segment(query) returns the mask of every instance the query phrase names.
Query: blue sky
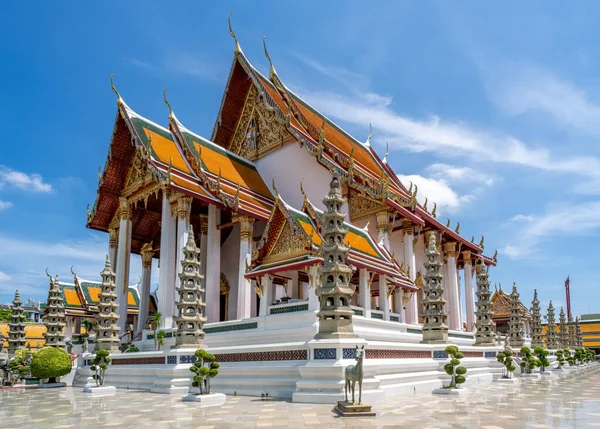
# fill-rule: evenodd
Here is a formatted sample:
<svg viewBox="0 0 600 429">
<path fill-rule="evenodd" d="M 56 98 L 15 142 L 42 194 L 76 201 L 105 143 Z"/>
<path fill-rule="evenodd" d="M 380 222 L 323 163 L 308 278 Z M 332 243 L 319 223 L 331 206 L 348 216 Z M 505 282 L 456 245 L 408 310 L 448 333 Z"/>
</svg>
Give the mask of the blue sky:
<svg viewBox="0 0 600 429">
<path fill-rule="evenodd" d="M 196 132 L 210 138 L 233 56 L 233 43 L 227 29 L 227 13 L 233 10 L 233 24 L 245 54 L 256 67 L 266 73 L 269 67 L 262 50 L 262 37 L 267 34 L 270 53 L 282 81 L 358 138 L 367 139 L 369 121 L 374 127 L 372 143 L 381 155 L 390 144 L 389 161 L 403 180 L 419 183 L 420 195 L 438 203 L 439 217 L 460 221 L 463 235 L 485 235 L 486 253 L 499 249 L 499 266 L 490 271 L 492 282 L 501 282 L 506 290 L 515 280 L 526 304 L 537 287 L 543 306 L 551 298 L 557 306 L 564 305 L 563 279 L 571 275 L 573 313 L 600 312 L 597 262 L 600 222 L 600 93 L 600 34 L 597 29 L 598 3 L 528 2 L 368 2 L 243 2 L 100 2 L 34 2 L 23 5 L 13 1 L 0 6 L 5 19 L 0 31 L 0 116 L 5 129 L 0 150 L 0 302 L 10 301 L 17 286 L 25 297 L 46 298 L 45 268 L 68 279 L 71 264 L 82 277 L 97 278 L 103 264 L 108 236 L 85 229 L 85 206 L 95 200 L 98 166 L 104 163 L 117 109 L 108 78 L 114 71 L 118 88 L 129 106 L 151 120 L 166 125 L 168 112 L 162 100 L 162 89 L 168 85 L 170 101 L 179 119 Z M 138 259 L 133 259 L 131 280 L 136 283 L 140 272 Z"/>
</svg>

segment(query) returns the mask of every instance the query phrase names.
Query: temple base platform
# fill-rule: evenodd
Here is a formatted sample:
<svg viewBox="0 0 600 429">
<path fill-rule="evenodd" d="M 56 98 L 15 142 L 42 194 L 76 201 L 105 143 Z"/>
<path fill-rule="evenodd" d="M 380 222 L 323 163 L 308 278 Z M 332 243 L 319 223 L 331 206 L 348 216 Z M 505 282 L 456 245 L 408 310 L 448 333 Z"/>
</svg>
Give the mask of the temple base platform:
<svg viewBox="0 0 600 429">
<path fill-rule="evenodd" d="M 371 410 L 371 405 L 361 404 L 355 404 L 351 402 L 347 401 L 337 401 L 337 405 L 333 409 L 339 416 L 346 417 L 373 417 L 377 414 Z"/>
</svg>

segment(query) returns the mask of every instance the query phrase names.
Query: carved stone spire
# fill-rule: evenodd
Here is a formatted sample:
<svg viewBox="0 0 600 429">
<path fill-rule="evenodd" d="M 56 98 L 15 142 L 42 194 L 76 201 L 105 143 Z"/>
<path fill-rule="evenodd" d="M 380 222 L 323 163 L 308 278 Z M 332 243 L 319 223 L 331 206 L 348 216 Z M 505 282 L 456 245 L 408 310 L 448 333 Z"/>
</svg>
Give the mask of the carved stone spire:
<svg viewBox="0 0 600 429">
<path fill-rule="evenodd" d="M 583 339 L 581 330 L 580 321 L 579 317 L 576 317 L 575 322 L 576 343 L 576 346 L 580 348 L 583 347 Z"/>
<path fill-rule="evenodd" d="M 554 308 L 550 300 L 547 315 L 547 320 L 546 343 L 546 347 L 551 350 L 555 350 L 559 348 L 559 346 L 556 329 L 555 319 Z"/>
<path fill-rule="evenodd" d="M 509 345 L 512 347 L 522 347 L 524 344 L 524 329 L 522 317 L 523 313 L 519 299 L 519 294 L 517 290 L 516 284 L 513 284 L 512 292 L 510 296 L 511 300 L 511 310 L 509 322 Z"/>
<path fill-rule="evenodd" d="M 569 348 L 573 349 L 577 347 L 577 338 L 575 322 L 573 320 L 572 316 L 568 316 L 568 340 Z"/>
<path fill-rule="evenodd" d="M 544 345 L 542 330 L 541 321 L 540 305 L 537 294 L 537 290 L 534 290 L 534 297 L 532 303 L 532 310 L 531 308 L 533 318 L 532 325 L 532 336 L 531 347 L 534 348 L 539 346 L 543 347 Z"/>
<path fill-rule="evenodd" d="M 491 294 L 490 287 L 490 283 L 488 277 L 488 272 L 484 264 L 476 264 L 476 270 L 477 276 L 476 280 L 477 292 L 477 301 L 476 322 L 475 346 L 495 346 L 494 340 L 495 336 L 495 326 L 492 320 L 492 315 L 490 298 Z"/>
<path fill-rule="evenodd" d="M 18 289 L 16 290 L 14 299 L 11 308 L 11 316 L 9 326 L 8 351 L 9 355 L 14 355 L 17 349 L 25 347 L 25 324 L 24 322 L 26 317 L 21 307 L 22 303 Z"/>
<path fill-rule="evenodd" d="M 323 265 L 319 267 L 320 285 L 316 290 L 320 305 L 320 310 L 317 315 L 319 322 L 318 334 L 314 337 L 318 339 L 335 338 L 357 338 L 353 332 L 352 318 L 353 312 L 350 306 L 350 300 L 354 292 L 349 283 L 353 268 L 345 262 L 349 249 L 344 242 L 348 229 L 344 224 L 345 215 L 341 210 L 346 201 L 342 195 L 341 186 L 338 178 L 335 175 L 330 183 L 330 190 L 328 194 L 323 200 L 326 209 L 323 215 L 323 231 L 324 243 L 321 248 L 323 259 Z"/>
<path fill-rule="evenodd" d="M 559 334 L 559 347 L 562 349 L 569 348 L 569 341 L 567 327 L 566 322 L 566 318 L 563 307 L 561 307 L 559 318 L 559 325 L 560 329 Z"/>
<path fill-rule="evenodd" d="M 175 348 L 200 348 L 204 337 L 204 333 L 202 329 L 204 323 L 206 322 L 204 297 L 205 291 L 202 284 L 204 277 L 201 273 L 200 250 L 196 245 L 192 226 L 190 225 L 186 246 L 182 249 L 184 257 L 181 261 L 182 271 L 179 275 L 180 285 L 178 289 L 179 297 L 179 301 L 177 302 L 178 316 L 175 320 L 176 328 L 176 343 Z"/>
<path fill-rule="evenodd" d="M 102 278 L 101 291 L 99 294 L 99 301 L 98 305 L 99 311 L 97 318 L 98 318 L 96 345 L 97 349 L 105 349 L 112 353 L 118 353 L 120 341 L 118 334 L 120 329 L 117 325 L 118 318 L 119 320 L 117 298 L 115 280 L 115 274 L 112 270 L 110 260 L 108 255 L 106 255 L 105 267 L 101 274 Z"/>
<path fill-rule="evenodd" d="M 426 261 L 424 264 L 426 271 L 424 278 L 425 282 L 423 289 L 423 307 L 424 305 L 423 318 L 424 322 L 422 330 L 423 334 L 423 339 L 422 343 L 448 343 L 448 338 L 447 313 L 444 309 L 444 305 L 446 301 L 443 297 L 442 275 L 440 272 L 441 263 L 439 261 L 439 254 L 434 233 L 430 233 L 428 247 L 426 253 Z"/>
<path fill-rule="evenodd" d="M 47 330 L 44 334 L 46 342 L 46 346 L 61 348 L 65 348 L 65 337 L 64 330 L 66 323 L 64 304 L 62 299 L 58 275 L 57 275 L 55 279 L 50 278 L 50 285 L 45 313 L 44 322 Z"/>
</svg>

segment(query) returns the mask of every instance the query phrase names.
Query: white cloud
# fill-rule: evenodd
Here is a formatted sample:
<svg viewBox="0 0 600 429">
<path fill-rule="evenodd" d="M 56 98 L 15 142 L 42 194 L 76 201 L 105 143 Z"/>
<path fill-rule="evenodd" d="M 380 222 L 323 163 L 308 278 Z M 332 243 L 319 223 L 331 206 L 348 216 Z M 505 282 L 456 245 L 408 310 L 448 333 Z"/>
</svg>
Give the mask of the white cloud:
<svg viewBox="0 0 600 429">
<path fill-rule="evenodd" d="M 0 283 L 6 282 L 10 280 L 11 278 L 10 276 L 0 271 Z"/>
<path fill-rule="evenodd" d="M 495 183 L 495 179 L 491 176 L 468 167 L 462 167 L 441 163 L 436 163 L 427 167 L 426 171 L 434 177 L 437 178 L 444 178 L 453 182 L 475 182 L 483 185 L 490 186 Z"/>
<path fill-rule="evenodd" d="M 18 171 L 12 169 L 2 165 L 0 165 L 0 187 L 6 185 L 27 191 L 40 192 L 52 192 L 52 186 L 43 182 L 42 176 L 38 174 L 28 174 Z"/>
<path fill-rule="evenodd" d="M 529 222 L 535 220 L 535 217 L 531 215 L 517 214 L 510 219 L 511 222 Z"/>
<path fill-rule="evenodd" d="M 13 204 L 9 201 L 6 201 L 0 200 L 0 212 L 1 212 L 8 209 L 12 207 Z"/>
<path fill-rule="evenodd" d="M 440 179 L 429 178 L 418 175 L 398 175 L 398 178 L 408 187 L 410 182 L 418 186 L 418 191 L 417 198 L 421 204 L 427 196 L 428 201 L 428 208 L 432 209 L 434 201 L 436 203 L 439 211 L 447 210 L 451 212 L 456 212 L 464 204 L 468 203 L 473 200 L 473 195 L 468 194 L 460 195 L 452 189 L 446 180 Z"/>
</svg>

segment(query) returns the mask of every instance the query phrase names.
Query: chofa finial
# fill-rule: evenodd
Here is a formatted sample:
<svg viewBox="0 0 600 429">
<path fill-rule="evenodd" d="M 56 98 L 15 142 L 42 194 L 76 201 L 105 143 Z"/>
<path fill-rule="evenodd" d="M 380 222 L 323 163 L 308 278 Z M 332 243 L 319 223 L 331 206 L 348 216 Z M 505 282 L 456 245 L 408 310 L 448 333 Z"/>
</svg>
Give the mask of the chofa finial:
<svg viewBox="0 0 600 429">
<path fill-rule="evenodd" d="M 169 109 L 169 119 L 173 119 L 174 118 L 174 114 L 171 106 L 167 98 L 167 91 L 168 87 L 165 87 L 163 92 L 164 100 L 165 103 Z"/>
<path fill-rule="evenodd" d="M 279 193 L 276 187 L 275 182 L 276 175 L 275 174 L 272 178 L 272 186 L 273 190 L 275 193 L 276 198 L 279 198 Z"/>
<path fill-rule="evenodd" d="M 372 137 L 372 126 L 370 122 L 369 125 L 369 134 L 365 143 L 365 146 L 370 146 L 370 141 Z"/>
<path fill-rule="evenodd" d="M 111 87 L 113 92 L 117 95 L 118 99 L 117 98 L 117 102 L 119 106 L 123 104 L 123 102 L 122 98 L 119 93 L 114 84 L 113 78 L 115 75 L 115 73 L 112 73 L 110 76 Z"/>
<path fill-rule="evenodd" d="M 437 216 L 437 204 L 434 202 L 433 208 L 431 214 L 433 217 L 434 218 L 438 217 Z"/>
<path fill-rule="evenodd" d="M 270 67 L 270 78 L 272 79 L 275 74 L 276 76 L 276 74 L 273 63 L 271 59 L 267 49 L 266 41 L 267 35 L 263 36 L 263 41 L 264 51 L 265 55 L 268 60 Z"/>
<path fill-rule="evenodd" d="M 233 30 L 231 22 L 231 18 L 232 12 L 229 12 L 228 17 L 228 21 L 230 34 L 234 40 L 236 45 L 235 48 L 235 52 L 236 54 L 241 53 L 241 48 L 239 44 L 238 40 Z"/>
</svg>

